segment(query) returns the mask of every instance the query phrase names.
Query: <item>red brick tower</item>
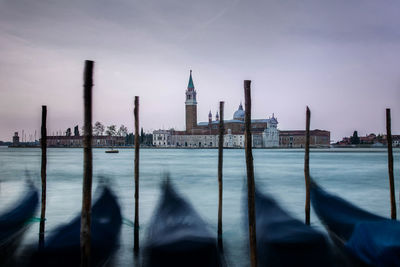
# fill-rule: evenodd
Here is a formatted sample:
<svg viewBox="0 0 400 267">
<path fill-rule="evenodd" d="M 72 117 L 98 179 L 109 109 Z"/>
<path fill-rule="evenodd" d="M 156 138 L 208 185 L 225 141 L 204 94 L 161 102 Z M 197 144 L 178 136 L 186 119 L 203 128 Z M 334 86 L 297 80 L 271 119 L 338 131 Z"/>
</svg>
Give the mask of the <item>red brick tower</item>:
<svg viewBox="0 0 400 267">
<path fill-rule="evenodd" d="M 197 126 L 197 108 L 196 93 L 192 77 L 192 70 L 190 70 L 190 74 L 188 86 L 186 92 L 186 99 L 185 103 L 186 111 L 186 131 L 189 132 L 194 128 Z"/>
</svg>

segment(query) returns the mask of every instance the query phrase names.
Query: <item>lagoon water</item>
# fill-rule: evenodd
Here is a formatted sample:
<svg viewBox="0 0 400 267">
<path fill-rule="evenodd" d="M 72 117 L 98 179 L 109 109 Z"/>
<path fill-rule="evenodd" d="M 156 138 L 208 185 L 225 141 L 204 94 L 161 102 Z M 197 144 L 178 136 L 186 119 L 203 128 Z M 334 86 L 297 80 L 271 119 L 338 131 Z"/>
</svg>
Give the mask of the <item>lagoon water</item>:
<svg viewBox="0 0 400 267">
<path fill-rule="evenodd" d="M 141 149 L 140 154 L 140 235 L 141 246 L 145 245 L 147 227 L 160 195 L 160 183 L 163 179 L 163 174 L 168 172 L 177 190 L 187 198 L 210 226 L 210 230 L 216 233 L 218 189 L 217 174 L 217 149 Z M 322 149 L 310 151 L 310 169 L 312 177 L 330 192 L 336 193 L 365 209 L 386 217 L 390 217 L 390 207 L 387 162 L 387 153 L 385 149 Z M 253 151 L 256 180 L 256 185 L 261 191 L 270 193 L 295 217 L 304 220 L 304 202 L 305 196 L 303 166 L 305 151 L 293 149 L 258 149 Z M 69 149 L 49 148 L 48 153 L 47 186 L 46 235 L 50 234 L 57 226 L 70 220 L 80 213 L 82 194 L 83 149 Z M 246 174 L 244 149 L 224 149 L 224 162 L 223 231 L 224 245 L 228 266 L 248 266 L 247 243 L 247 232 L 243 223 L 243 189 Z M 93 191 L 95 198 L 98 181 L 106 179 L 111 184 L 114 191 L 118 196 L 124 218 L 132 221 L 134 212 L 134 182 L 133 169 L 134 149 L 121 149 L 119 154 L 106 154 L 104 149 L 93 149 L 94 177 Z M 40 189 L 40 148 L 12 148 L 0 147 L 0 212 L 16 201 L 23 192 L 27 172 Z M 119 266 L 138 266 L 139 259 L 133 258 L 133 228 L 126 222 L 121 229 L 120 246 L 114 257 L 114 265 Z M 34 222 L 22 242 L 26 245 L 36 243 L 38 238 L 39 224 Z M 399 192 L 399 178 L 400 150 L 394 150 L 395 188 Z M 316 216 L 312 212 L 311 217 L 312 226 L 324 231 Z M 41 216 L 38 208 L 37 216 Z"/>
</svg>

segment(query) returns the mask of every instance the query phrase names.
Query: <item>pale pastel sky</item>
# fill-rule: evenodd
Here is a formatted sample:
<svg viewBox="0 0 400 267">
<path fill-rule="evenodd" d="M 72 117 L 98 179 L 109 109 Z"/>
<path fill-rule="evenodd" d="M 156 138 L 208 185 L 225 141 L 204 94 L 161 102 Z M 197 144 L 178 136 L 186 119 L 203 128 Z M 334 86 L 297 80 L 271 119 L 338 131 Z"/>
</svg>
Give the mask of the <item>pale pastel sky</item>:
<svg viewBox="0 0 400 267">
<path fill-rule="evenodd" d="M 84 59 L 95 60 L 94 119 L 107 124 L 125 124 L 131 132 L 133 128 L 133 97 L 139 94 L 141 126 L 147 131 L 162 128 L 184 129 L 184 104 L 189 72 L 193 68 L 193 77 L 198 96 L 198 121 L 206 121 L 209 109 L 214 115 L 220 101 L 224 99 L 226 119 L 230 119 L 243 97 L 243 79 L 252 79 L 253 118 L 265 118 L 275 113 L 281 130 L 300 129 L 305 128 L 305 109 L 308 104 L 312 113 L 311 128 L 331 130 L 331 140 L 337 140 L 358 130 L 360 135 L 385 132 L 385 108 L 392 108 L 392 134 L 400 134 L 400 1 L 344 0 L 279 0 L 271 1 L 206 0 L 200 1 L 156 0 L 68 0 L 0 0 L 0 140 L 10 140 L 14 131 L 33 133 L 40 130 L 41 105 L 48 105 L 48 128 L 50 133 L 83 123 L 83 97 L 82 80 Z"/>
</svg>

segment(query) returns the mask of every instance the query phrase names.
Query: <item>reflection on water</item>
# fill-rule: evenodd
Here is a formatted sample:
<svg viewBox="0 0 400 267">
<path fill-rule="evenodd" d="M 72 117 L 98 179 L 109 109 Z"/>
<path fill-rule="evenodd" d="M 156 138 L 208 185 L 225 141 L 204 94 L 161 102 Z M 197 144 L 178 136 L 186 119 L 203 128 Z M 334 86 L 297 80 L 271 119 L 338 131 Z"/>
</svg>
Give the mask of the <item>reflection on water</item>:
<svg viewBox="0 0 400 267">
<path fill-rule="evenodd" d="M 177 188 L 193 205 L 203 218 L 210 226 L 210 230 L 216 233 L 218 196 L 217 165 L 217 150 L 153 149 L 142 149 L 140 161 L 140 234 L 141 246 L 145 243 L 146 229 L 160 194 L 160 182 L 163 178 L 162 173 L 168 172 Z M 384 149 L 362 150 L 338 149 L 334 150 L 312 150 L 310 158 L 311 175 L 328 190 L 338 194 L 365 209 L 386 217 L 390 216 L 390 206 L 387 164 L 387 154 Z M 46 231 L 48 233 L 62 223 L 68 222 L 80 212 L 82 193 L 83 154 L 81 149 L 48 149 Z M 303 220 L 304 200 L 303 150 L 260 150 L 253 150 L 257 186 L 261 191 L 270 193 L 294 216 Z M 224 150 L 223 239 L 229 266 L 248 266 L 248 259 L 246 249 L 246 232 L 243 227 L 242 214 L 242 191 L 245 178 L 245 165 L 244 150 Z M 114 191 L 118 196 L 124 218 L 133 220 L 134 208 L 134 182 L 133 167 L 134 151 L 130 149 L 121 149 L 119 154 L 106 154 L 103 149 L 94 149 L 94 192 L 100 179 L 107 179 L 112 185 Z M 40 189 L 40 149 L 8 148 L 0 148 L 0 155 L 0 211 L 4 210 L 22 195 L 24 188 L 25 173 L 27 169 Z M 115 263 L 122 266 L 133 265 L 133 227 L 126 222 L 121 229 L 121 245 L 115 256 Z M 39 223 L 34 223 L 22 241 L 25 245 L 37 242 L 39 227 Z M 395 173 L 396 189 L 399 188 L 398 175 L 399 150 L 395 150 Z M 322 229 L 315 215 L 311 213 L 311 223 L 316 227 Z"/>
</svg>

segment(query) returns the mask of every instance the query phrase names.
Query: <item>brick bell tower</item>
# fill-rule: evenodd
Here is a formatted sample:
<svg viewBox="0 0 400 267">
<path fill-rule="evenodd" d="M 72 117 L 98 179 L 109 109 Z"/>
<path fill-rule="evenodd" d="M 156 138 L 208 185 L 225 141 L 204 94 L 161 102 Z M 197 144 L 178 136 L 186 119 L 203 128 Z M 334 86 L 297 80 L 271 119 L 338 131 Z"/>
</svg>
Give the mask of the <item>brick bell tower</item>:
<svg viewBox="0 0 400 267">
<path fill-rule="evenodd" d="M 189 132 L 194 128 L 197 126 L 197 108 L 196 93 L 192 77 L 192 70 L 190 70 L 190 74 L 188 86 L 186 92 L 186 99 L 185 103 L 186 115 L 186 131 Z"/>
</svg>

